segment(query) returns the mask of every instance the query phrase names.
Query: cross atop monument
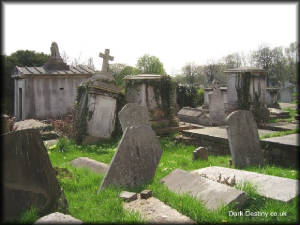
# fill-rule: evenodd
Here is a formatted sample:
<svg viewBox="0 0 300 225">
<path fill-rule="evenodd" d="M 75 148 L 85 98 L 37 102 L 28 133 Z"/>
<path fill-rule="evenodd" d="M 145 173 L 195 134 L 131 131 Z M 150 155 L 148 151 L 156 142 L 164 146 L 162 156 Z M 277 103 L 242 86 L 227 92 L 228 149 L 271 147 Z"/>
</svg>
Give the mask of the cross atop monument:
<svg viewBox="0 0 300 225">
<path fill-rule="evenodd" d="M 102 68 L 102 72 L 108 72 L 109 60 L 113 61 L 114 59 L 115 58 L 109 55 L 110 50 L 109 49 L 105 49 L 105 54 L 101 53 L 100 52 L 99 57 L 102 57 L 103 59 Z"/>
</svg>

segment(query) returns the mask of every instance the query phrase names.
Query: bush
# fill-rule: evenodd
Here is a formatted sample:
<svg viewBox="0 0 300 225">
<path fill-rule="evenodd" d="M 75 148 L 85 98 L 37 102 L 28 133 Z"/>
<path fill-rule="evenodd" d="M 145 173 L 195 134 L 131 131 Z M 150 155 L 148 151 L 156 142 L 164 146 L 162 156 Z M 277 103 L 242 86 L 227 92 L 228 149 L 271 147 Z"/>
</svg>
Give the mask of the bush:
<svg viewBox="0 0 300 225">
<path fill-rule="evenodd" d="M 204 101 L 204 89 L 191 86 L 177 86 L 176 92 L 177 96 L 177 102 L 180 108 L 187 106 L 192 107 L 197 107 L 202 105 Z"/>
</svg>

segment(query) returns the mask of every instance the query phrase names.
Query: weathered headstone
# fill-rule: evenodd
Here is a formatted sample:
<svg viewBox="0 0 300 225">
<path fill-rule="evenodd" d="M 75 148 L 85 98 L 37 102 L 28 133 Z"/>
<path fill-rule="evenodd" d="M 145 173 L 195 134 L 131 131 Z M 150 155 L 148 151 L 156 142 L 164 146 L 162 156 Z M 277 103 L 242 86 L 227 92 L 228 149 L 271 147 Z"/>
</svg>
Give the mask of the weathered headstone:
<svg viewBox="0 0 300 225">
<path fill-rule="evenodd" d="M 168 175 L 164 177 L 161 181 L 165 185 L 172 191 L 182 194 L 185 193 L 195 197 L 199 200 L 209 209 L 217 209 L 220 207 L 231 204 L 235 204 L 237 207 L 241 207 L 245 203 L 246 199 L 245 193 L 230 186 L 213 181 L 206 178 L 180 169 L 176 169 Z"/>
<path fill-rule="evenodd" d="M 104 163 L 96 161 L 96 160 L 91 159 L 87 157 L 80 157 L 71 161 L 71 163 L 74 167 L 81 168 L 87 168 L 99 174 L 103 174 L 107 171 L 108 167 L 108 165 Z"/>
<path fill-rule="evenodd" d="M 151 125 L 149 121 L 149 117 L 147 108 L 144 106 L 139 105 L 135 103 L 129 103 L 125 105 L 119 113 L 119 119 L 122 127 L 123 133 L 127 127 L 141 125 Z"/>
<path fill-rule="evenodd" d="M 209 96 L 209 114 L 213 124 L 218 126 L 220 125 L 224 125 L 225 122 L 224 121 L 226 116 L 225 115 L 224 98 L 221 92 L 220 88 L 216 88 L 218 87 L 214 88 L 213 93 L 210 93 Z"/>
<path fill-rule="evenodd" d="M 150 126 L 142 125 L 140 126 L 136 126 L 128 127 L 123 134 L 122 138 L 120 142 L 113 158 L 111 162 L 108 170 L 103 180 L 99 190 L 100 190 L 111 185 L 129 187 L 142 185 L 149 181 L 154 177 L 156 169 L 158 165 L 162 152 L 158 139 L 153 131 Z"/>
<path fill-rule="evenodd" d="M 41 139 L 41 135 L 37 129 L 25 129 L 3 135 L 3 171 L 4 197 L 3 212 L 4 219 L 12 219 L 18 217 L 21 212 L 28 209 L 33 206 L 37 208 L 40 214 L 43 215 L 60 209 L 67 213 L 67 203 L 64 197 L 63 192 L 56 178 L 55 170 L 53 169 L 46 149 Z"/>
<path fill-rule="evenodd" d="M 208 160 L 208 151 L 207 147 L 199 147 L 193 151 L 193 160 L 201 159 L 202 160 Z"/>
<path fill-rule="evenodd" d="M 264 163 L 264 159 L 263 152 L 260 147 L 260 143 L 258 134 L 257 125 L 251 112 L 246 110 L 239 110 L 231 113 L 226 119 L 227 125 L 228 123 L 227 132 L 230 150 L 232 157 L 234 165 L 238 168 L 242 168 L 248 166 L 262 166 Z"/>
<path fill-rule="evenodd" d="M 200 175 L 204 175 L 209 179 L 216 181 L 219 179 L 220 173 L 224 177 L 231 179 L 235 176 L 236 183 L 241 184 L 245 182 L 248 182 L 256 186 L 258 194 L 265 197 L 276 200 L 287 202 L 299 195 L 299 180 L 297 180 L 286 178 L 261 174 L 253 172 L 246 171 L 234 169 L 215 166 L 203 168 L 196 170 L 192 171 L 192 173 Z"/>
<path fill-rule="evenodd" d="M 67 215 L 57 212 L 55 212 L 40 218 L 33 224 L 80 224 L 84 223 L 82 221 L 75 218 L 69 215 Z"/>
</svg>

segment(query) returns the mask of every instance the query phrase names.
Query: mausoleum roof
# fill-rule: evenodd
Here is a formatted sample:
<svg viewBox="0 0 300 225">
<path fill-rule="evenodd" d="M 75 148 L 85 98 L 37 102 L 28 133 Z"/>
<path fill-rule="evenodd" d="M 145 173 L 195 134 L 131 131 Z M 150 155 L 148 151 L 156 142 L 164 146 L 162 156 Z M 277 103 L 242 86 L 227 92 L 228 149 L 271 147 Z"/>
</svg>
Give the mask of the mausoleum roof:
<svg viewBox="0 0 300 225">
<path fill-rule="evenodd" d="M 139 74 L 137 75 L 126 75 L 128 76 L 124 77 L 124 80 L 147 80 L 152 79 L 150 80 L 158 79 L 162 79 L 160 78 L 164 75 L 152 74 Z"/>
<path fill-rule="evenodd" d="M 19 77 L 25 75 L 93 75 L 97 72 L 91 68 L 87 66 L 83 65 L 79 65 L 75 67 L 70 65 L 68 70 L 59 70 L 51 69 L 53 70 L 48 70 L 42 66 L 40 67 L 22 67 L 16 66 L 14 73 L 13 72 L 12 77 Z"/>
<path fill-rule="evenodd" d="M 263 69 L 258 68 L 254 67 L 238 67 L 240 68 L 229 69 L 224 71 L 224 73 L 243 73 L 247 72 L 254 73 L 258 73 L 264 75 L 266 74 L 266 71 Z"/>
</svg>

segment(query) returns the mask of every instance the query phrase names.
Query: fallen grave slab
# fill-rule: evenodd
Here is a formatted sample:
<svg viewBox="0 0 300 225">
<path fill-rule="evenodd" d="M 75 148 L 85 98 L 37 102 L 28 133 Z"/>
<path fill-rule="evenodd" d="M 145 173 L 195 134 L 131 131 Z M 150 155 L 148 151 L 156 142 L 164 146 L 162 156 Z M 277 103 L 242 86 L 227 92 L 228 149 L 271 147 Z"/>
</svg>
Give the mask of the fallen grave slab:
<svg viewBox="0 0 300 225">
<path fill-rule="evenodd" d="M 297 128 L 298 128 L 298 124 L 287 122 L 278 122 L 274 123 L 267 123 L 263 125 L 258 126 L 263 129 L 266 129 L 276 131 L 282 131 L 293 130 Z"/>
<path fill-rule="evenodd" d="M 263 140 L 264 142 L 275 143 L 286 145 L 293 146 L 299 146 L 299 140 L 298 142 L 299 133 L 294 133 L 296 134 L 292 134 L 283 136 L 267 138 Z"/>
<path fill-rule="evenodd" d="M 197 199 L 204 203 L 207 208 L 212 210 L 217 209 L 223 205 L 236 204 L 236 207 L 240 207 L 245 203 L 246 199 L 246 194 L 243 192 L 227 185 L 222 184 L 203 177 L 196 174 L 185 171 L 180 169 L 176 169 L 168 175 L 161 180 L 170 190 L 181 194 L 185 193 L 195 197 Z"/>
<path fill-rule="evenodd" d="M 129 211 L 139 212 L 141 216 L 145 219 L 147 223 L 154 223 L 161 224 L 165 223 L 176 224 L 190 224 L 195 223 L 195 222 L 186 216 L 181 214 L 177 210 L 172 208 L 164 203 L 158 199 L 153 197 L 149 197 L 151 198 L 145 199 L 138 198 L 137 200 L 129 202 L 125 202 L 124 204 L 124 208 Z"/>
<path fill-rule="evenodd" d="M 120 199 L 121 197 L 124 201 L 129 202 L 137 199 L 137 193 L 133 192 L 122 191 L 120 194 Z"/>
<path fill-rule="evenodd" d="M 80 224 L 84 223 L 82 221 L 75 218 L 69 215 L 67 215 L 57 212 L 53 213 L 52 213 L 46 216 L 42 217 L 35 222 L 34 224 Z"/>
<path fill-rule="evenodd" d="M 33 129 L 46 130 L 51 130 L 54 128 L 51 125 L 43 123 L 37 120 L 31 119 L 27 119 L 29 120 L 24 120 L 16 122 L 14 125 L 14 129 L 19 130 L 29 129 Z"/>
<path fill-rule="evenodd" d="M 108 165 L 104 163 L 91 159 L 87 157 L 80 157 L 71 161 L 71 163 L 74 167 L 81 168 L 87 168 L 99 174 L 104 174 L 108 169 Z"/>
<path fill-rule="evenodd" d="M 298 187 L 300 182 L 297 180 L 262 174 L 240 170 L 215 166 L 211 166 L 213 167 L 208 167 L 192 171 L 191 173 L 196 174 L 203 176 L 205 174 L 206 177 L 211 180 L 217 181 L 220 174 L 224 177 L 228 177 L 233 178 L 234 176 L 237 184 L 245 182 L 249 182 L 257 186 L 257 191 L 259 195 L 272 199 L 287 202 L 291 200 L 296 197 L 299 193 Z"/>
</svg>

